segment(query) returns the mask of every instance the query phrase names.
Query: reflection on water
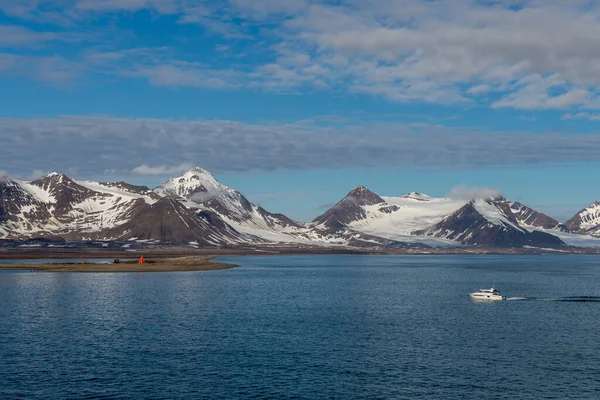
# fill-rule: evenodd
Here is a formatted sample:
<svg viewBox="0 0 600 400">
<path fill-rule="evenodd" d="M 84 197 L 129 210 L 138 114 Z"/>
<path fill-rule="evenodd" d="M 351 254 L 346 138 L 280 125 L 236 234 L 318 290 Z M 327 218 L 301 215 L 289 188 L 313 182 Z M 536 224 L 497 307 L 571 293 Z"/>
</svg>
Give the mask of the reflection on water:
<svg viewBox="0 0 600 400">
<path fill-rule="evenodd" d="M 429 256 L 407 257 L 369 256 L 225 257 L 243 268 L 208 272 L 101 274 L 2 272 L 0 280 L 0 398 L 370 398 L 435 398 L 441 399 L 498 398 L 599 398 L 600 388 L 600 344 L 597 338 L 600 327 L 600 257 L 592 256 Z M 485 306 L 470 301 L 469 291 L 493 283 L 510 299 Z"/>
</svg>

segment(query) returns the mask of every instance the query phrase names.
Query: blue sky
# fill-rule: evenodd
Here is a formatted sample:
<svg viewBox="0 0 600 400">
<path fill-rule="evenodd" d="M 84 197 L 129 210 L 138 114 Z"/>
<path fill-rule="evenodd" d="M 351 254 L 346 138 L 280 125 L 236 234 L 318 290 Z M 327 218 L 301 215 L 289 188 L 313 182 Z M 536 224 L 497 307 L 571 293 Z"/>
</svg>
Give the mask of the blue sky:
<svg viewBox="0 0 600 400">
<path fill-rule="evenodd" d="M 235 0 L 219 1 L 173 0 L 0 0 L 0 175 L 29 180 L 50 171 L 63 172 L 78 179 L 121 180 L 152 186 L 199 165 L 266 208 L 308 221 L 360 183 L 389 197 L 419 190 L 434 196 L 445 196 L 456 187 L 491 188 L 563 220 L 600 197 L 596 178 L 600 172 L 600 137 L 596 129 L 600 120 L 600 52 L 596 51 L 600 28 L 598 1 L 566 0 L 433 0 Z"/>
</svg>

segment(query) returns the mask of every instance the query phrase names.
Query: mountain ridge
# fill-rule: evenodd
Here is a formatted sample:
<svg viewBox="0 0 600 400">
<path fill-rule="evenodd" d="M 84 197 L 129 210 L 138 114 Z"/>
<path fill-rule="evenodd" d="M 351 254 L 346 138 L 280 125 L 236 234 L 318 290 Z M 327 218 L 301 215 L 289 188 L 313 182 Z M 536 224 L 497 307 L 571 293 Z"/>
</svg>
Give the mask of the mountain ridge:
<svg viewBox="0 0 600 400">
<path fill-rule="evenodd" d="M 446 198 L 434 198 L 420 192 L 411 192 L 399 197 L 381 196 L 361 185 L 351 190 L 333 206 L 309 223 L 295 221 L 280 213 L 272 213 L 251 202 L 241 193 L 218 182 L 210 172 L 201 168 L 193 168 L 180 176 L 169 179 L 153 189 L 121 181 L 111 182 L 78 181 L 59 173 L 52 173 L 30 182 L 16 181 L 6 177 L 0 180 L 0 239 L 25 239 L 34 237 L 73 240 L 126 240 L 198 246 L 229 246 L 276 243 L 373 248 L 411 248 L 475 246 L 510 247 L 565 247 L 565 243 L 555 235 L 566 228 L 550 217 L 518 202 L 513 203 L 501 196 L 470 200 Z M 600 233 L 600 202 L 580 211 L 580 220 L 573 220 L 568 231 L 580 234 Z"/>
</svg>

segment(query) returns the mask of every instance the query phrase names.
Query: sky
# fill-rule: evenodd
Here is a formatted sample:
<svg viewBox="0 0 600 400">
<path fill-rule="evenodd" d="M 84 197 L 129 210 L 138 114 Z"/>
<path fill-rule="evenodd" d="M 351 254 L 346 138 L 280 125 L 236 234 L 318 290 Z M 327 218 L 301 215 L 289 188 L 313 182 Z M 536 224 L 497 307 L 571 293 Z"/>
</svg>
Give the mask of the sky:
<svg viewBox="0 0 600 400">
<path fill-rule="evenodd" d="M 359 184 L 383 196 L 399 196 L 414 190 L 438 197 L 460 190 L 493 189 L 563 221 L 600 198 L 600 134 L 600 1 L 575 0 L 141 0 L 0 0 L 0 175 L 29 181 L 54 170 L 82 180 L 119 181 L 155 186 L 196 166 L 209 170 L 224 184 L 235 188 L 270 211 L 283 213 L 301 221 L 311 220 Z"/>
</svg>

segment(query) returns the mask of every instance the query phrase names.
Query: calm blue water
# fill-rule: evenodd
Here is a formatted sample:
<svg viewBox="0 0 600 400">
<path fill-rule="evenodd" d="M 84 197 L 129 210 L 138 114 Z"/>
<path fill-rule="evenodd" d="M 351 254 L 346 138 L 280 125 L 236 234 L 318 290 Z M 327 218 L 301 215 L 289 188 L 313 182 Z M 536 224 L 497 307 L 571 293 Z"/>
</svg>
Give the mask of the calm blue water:
<svg viewBox="0 0 600 400">
<path fill-rule="evenodd" d="M 21 398 L 372 398 L 477 399 L 483 397 L 509 399 L 600 399 L 600 256 L 304 256 L 300 257 L 234 257 L 222 259 L 244 267 L 211 272 L 110 274 L 0 272 L 0 399 Z M 525 299 L 488 304 L 472 303 L 467 292 L 495 283 L 505 296 Z"/>
</svg>

